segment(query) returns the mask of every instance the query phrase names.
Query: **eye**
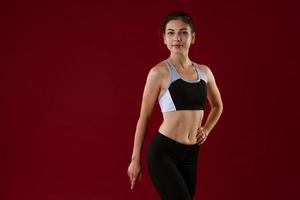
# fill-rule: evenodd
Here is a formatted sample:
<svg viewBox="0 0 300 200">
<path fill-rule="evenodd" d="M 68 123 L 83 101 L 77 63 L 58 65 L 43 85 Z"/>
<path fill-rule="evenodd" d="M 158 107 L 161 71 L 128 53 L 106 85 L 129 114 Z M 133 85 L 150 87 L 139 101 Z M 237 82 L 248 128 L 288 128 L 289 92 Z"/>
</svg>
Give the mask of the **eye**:
<svg viewBox="0 0 300 200">
<path fill-rule="evenodd" d="M 183 31 L 182 34 L 187 35 L 189 33 L 187 31 Z"/>
<path fill-rule="evenodd" d="M 171 32 L 166 33 L 169 35 L 173 35 L 175 33 Z"/>
</svg>

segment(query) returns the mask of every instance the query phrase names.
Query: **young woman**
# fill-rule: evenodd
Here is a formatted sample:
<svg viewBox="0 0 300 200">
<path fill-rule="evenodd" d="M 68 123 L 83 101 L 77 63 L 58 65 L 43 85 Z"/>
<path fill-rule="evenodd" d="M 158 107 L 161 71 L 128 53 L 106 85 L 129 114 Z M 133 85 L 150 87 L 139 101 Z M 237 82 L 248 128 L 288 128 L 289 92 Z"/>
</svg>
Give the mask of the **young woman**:
<svg viewBox="0 0 300 200">
<path fill-rule="evenodd" d="M 166 16 L 161 26 L 164 43 L 170 52 L 170 56 L 153 67 L 149 71 L 144 89 L 140 113 L 135 132 L 133 152 L 130 164 L 127 171 L 130 181 L 132 189 L 137 179 L 141 180 L 142 172 L 140 154 L 156 100 L 158 100 L 163 116 L 163 121 L 148 147 L 147 156 L 147 161 L 150 177 L 162 200 L 191 200 L 195 194 L 197 161 L 200 146 L 205 140 L 219 119 L 223 109 L 223 103 L 212 72 L 208 66 L 196 63 L 190 60 L 189 55 L 189 51 L 190 45 L 195 43 L 195 33 L 193 21 L 191 16 L 184 12 L 179 11 L 173 12 Z M 204 125 L 202 126 L 205 102 L 208 98 L 211 108 L 210 112 Z"/>
</svg>

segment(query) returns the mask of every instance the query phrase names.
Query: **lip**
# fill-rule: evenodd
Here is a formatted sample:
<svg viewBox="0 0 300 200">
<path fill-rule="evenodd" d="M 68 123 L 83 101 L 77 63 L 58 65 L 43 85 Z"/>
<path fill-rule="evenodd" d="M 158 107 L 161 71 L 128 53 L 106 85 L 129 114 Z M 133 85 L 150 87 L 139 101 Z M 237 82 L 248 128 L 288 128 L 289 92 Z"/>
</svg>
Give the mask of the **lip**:
<svg viewBox="0 0 300 200">
<path fill-rule="evenodd" d="M 180 44 L 176 45 L 171 45 L 177 47 L 181 47 L 183 45 L 178 45 Z"/>
</svg>

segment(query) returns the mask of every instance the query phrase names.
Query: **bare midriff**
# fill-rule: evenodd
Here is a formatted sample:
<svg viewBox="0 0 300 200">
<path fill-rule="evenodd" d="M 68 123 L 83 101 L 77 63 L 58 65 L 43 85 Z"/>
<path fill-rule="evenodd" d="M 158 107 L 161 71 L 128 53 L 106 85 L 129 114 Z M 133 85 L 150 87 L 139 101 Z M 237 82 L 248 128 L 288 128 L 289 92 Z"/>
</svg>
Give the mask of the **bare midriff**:
<svg viewBox="0 0 300 200">
<path fill-rule="evenodd" d="M 158 130 L 160 133 L 180 143 L 191 145 L 196 144 L 197 142 L 196 136 L 197 132 L 197 130 L 201 125 L 204 112 L 203 110 L 178 110 L 180 111 L 166 112 L 162 113 L 163 115 L 163 121 Z"/>
</svg>

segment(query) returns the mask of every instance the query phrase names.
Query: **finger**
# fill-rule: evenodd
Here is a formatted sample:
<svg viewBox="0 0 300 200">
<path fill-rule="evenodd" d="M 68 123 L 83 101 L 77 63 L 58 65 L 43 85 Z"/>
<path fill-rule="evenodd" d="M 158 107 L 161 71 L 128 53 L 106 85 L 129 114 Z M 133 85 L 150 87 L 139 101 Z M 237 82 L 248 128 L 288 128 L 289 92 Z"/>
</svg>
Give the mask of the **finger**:
<svg viewBox="0 0 300 200">
<path fill-rule="evenodd" d="M 133 174 L 131 173 L 130 173 L 128 175 L 130 179 L 131 182 L 133 178 Z"/>
<path fill-rule="evenodd" d="M 133 189 L 133 186 L 134 188 L 136 178 L 134 176 L 131 183 L 131 189 Z"/>
<path fill-rule="evenodd" d="M 201 144 L 202 142 L 203 141 L 199 140 L 198 139 L 197 144 Z"/>
<path fill-rule="evenodd" d="M 203 131 L 201 130 L 197 132 L 197 136 L 200 136 L 205 135 Z"/>
<path fill-rule="evenodd" d="M 201 133 L 200 133 L 196 135 L 196 138 L 199 139 L 202 137 Z"/>
<path fill-rule="evenodd" d="M 130 177 L 130 184 L 132 188 L 133 179 L 133 176 L 131 174 Z"/>
<path fill-rule="evenodd" d="M 204 138 L 203 134 L 199 134 L 196 138 L 199 140 Z"/>
<path fill-rule="evenodd" d="M 199 141 L 202 139 L 201 135 L 200 135 L 196 137 L 196 140 Z"/>
<path fill-rule="evenodd" d="M 204 142 L 204 138 L 200 137 L 197 141 L 199 142 L 196 142 L 202 144 Z"/>
<path fill-rule="evenodd" d="M 202 145 L 204 143 L 206 139 L 203 139 L 201 142 Z"/>
</svg>

